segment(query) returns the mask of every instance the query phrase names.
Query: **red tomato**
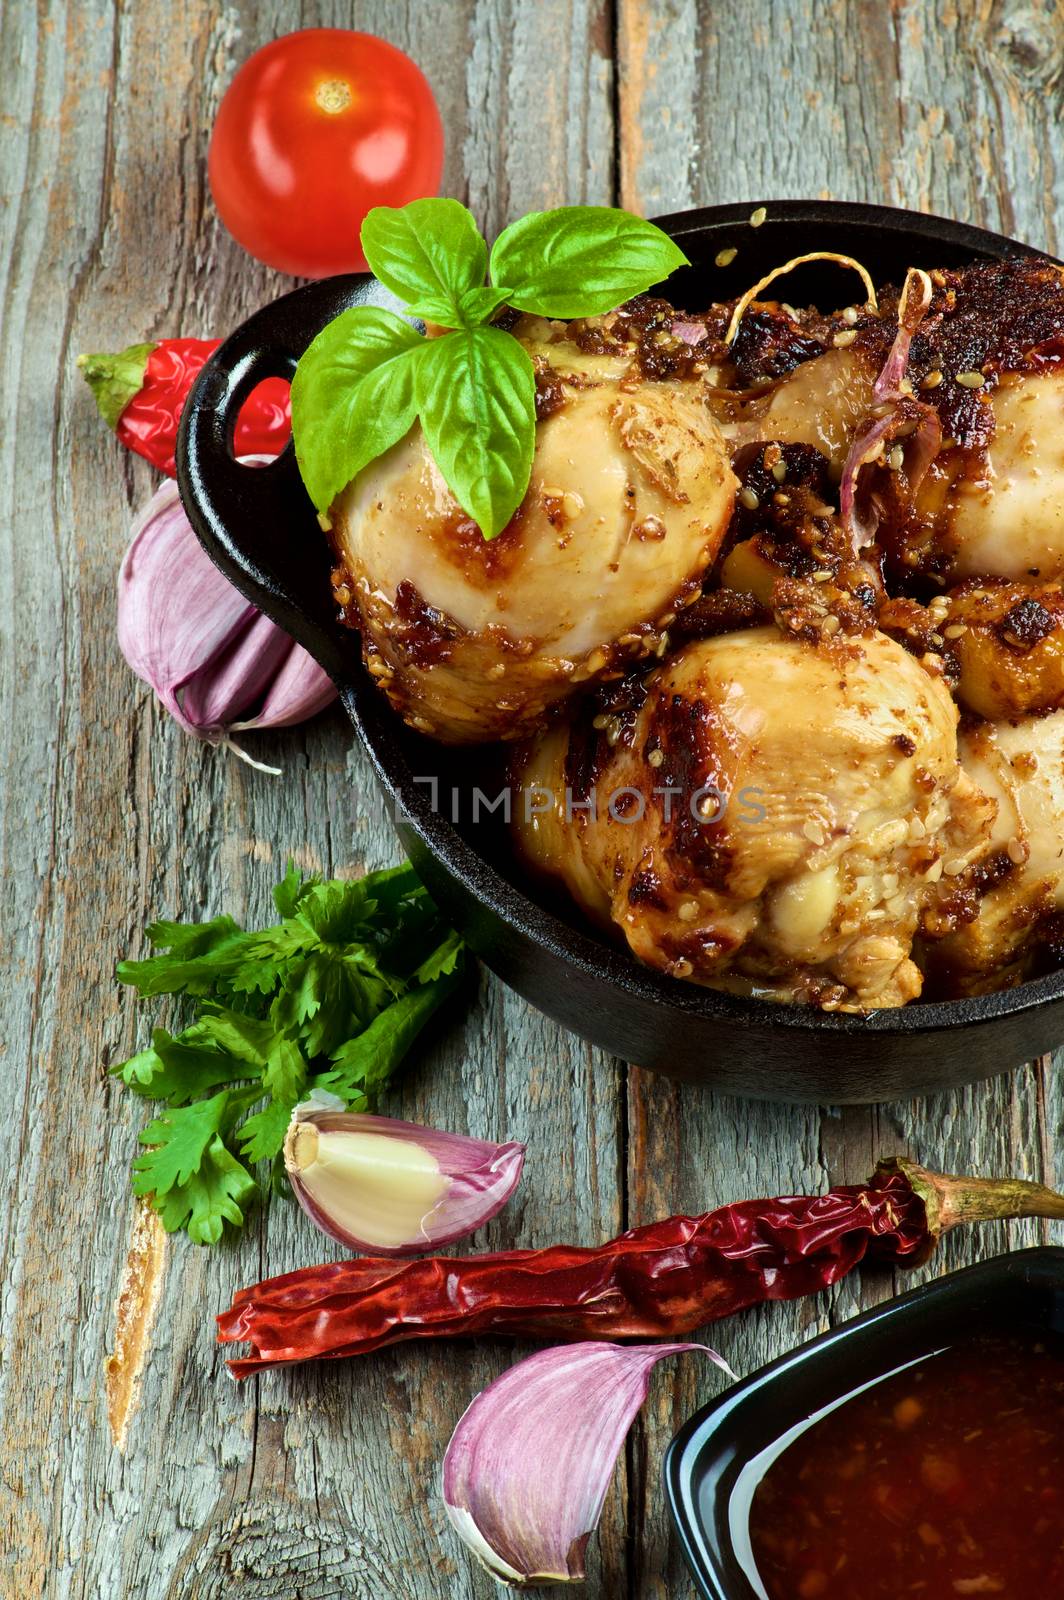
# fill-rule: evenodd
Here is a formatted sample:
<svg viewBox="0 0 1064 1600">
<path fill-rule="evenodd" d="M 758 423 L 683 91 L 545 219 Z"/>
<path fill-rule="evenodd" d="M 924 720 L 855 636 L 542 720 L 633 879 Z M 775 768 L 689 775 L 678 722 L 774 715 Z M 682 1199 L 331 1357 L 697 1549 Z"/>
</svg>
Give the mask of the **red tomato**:
<svg viewBox="0 0 1064 1600">
<path fill-rule="evenodd" d="M 262 47 L 240 68 L 222 100 L 209 147 L 209 182 L 219 214 L 232 235 L 254 256 L 277 269 L 299 276 L 320 277 L 367 267 L 360 245 L 360 228 L 367 211 L 379 204 L 396 206 L 438 192 L 443 156 L 443 134 L 438 108 L 425 76 L 404 53 L 378 37 L 348 30 L 322 28 L 290 33 Z"/>
</svg>

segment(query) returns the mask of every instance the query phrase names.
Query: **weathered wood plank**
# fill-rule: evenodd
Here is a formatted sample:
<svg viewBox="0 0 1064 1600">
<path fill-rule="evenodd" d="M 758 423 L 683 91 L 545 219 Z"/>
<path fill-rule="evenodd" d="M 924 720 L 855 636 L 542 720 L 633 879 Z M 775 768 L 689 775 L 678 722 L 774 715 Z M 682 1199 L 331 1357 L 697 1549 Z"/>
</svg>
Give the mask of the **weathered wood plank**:
<svg viewBox="0 0 1064 1600">
<path fill-rule="evenodd" d="M 5 1597 L 244 1596 L 487 1597 L 495 1592 L 445 1529 L 435 1486 L 439 1460 L 454 1423 L 471 1396 L 513 1357 L 509 1349 L 401 1350 L 362 1366 L 271 1376 L 237 1389 L 223 1373 L 211 1321 L 238 1284 L 330 1253 L 293 1207 L 276 1206 L 235 1244 L 210 1253 L 173 1241 L 148 1363 L 124 1458 L 109 1443 L 102 1378 L 132 1212 L 127 1175 L 143 1110 L 107 1081 L 104 1068 L 143 1040 L 149 1020 L 109 978 L 115 956 L 138 947 L 149 916 L 227 910 L 252 920 L 268 913 L 268 891 L 289 850 L 307 866 L 348 873 L 395 860 L 397 851 L 367 765 L 338 713 L 284 736 L 259 736 L 256 752 L 285 769 L 275 781 L 182 738 L 120 661 L 112 628 L 113 578 L 131 515 L 154 476 L 106 438 L 72 365 L 80 348 L 117 348 L 149 333 L 222 331 L 289 284 L 246 258 L 219 228 L 204 189 L 205 136 L 234 63 L 271 36 L 306 23 L 352 23 L 350 6 L 234 5 L 188 0 L 167 8 L 52 4 L 5 7 L 0 67 L 4 74 L 3 238 L 5 427 L 3 472 L 5 628 L 18 669 L 4 675 L 3 905 L 8 942 L 9 1115 L 4 1118 L 4 1338 L 0 1545 L 13 1556 L 0 1581 Z M 612 195 L 612 116 L 608 13 L 604 4 L 382 4 L 360 5 L 356 24 L 407 47 L 433 79 L 448 135 L 447 191 L 467 196 L 490 227 L 535 204 Z M 487 979 L 467 1018 L 448 1022 L 391 1103 L 396 1112 L 485 1135 L 527 1137 L 532 1149 L 520 1200 L 488 1231 L 491 1244 L 601 1238 L 620 1227 L 617 1070 Z M 590 1594 L 616 1594 L 626 1584 L 621 1496 L 609 1516 Z M 552 50 L 544 93 L 543 31 Z"/>
<path fill-rule="evenodd" d="M 854 0 L 794 0 L 768 7 L 756 0 L 619 1 L 620 185 L 623 203 L 650 216 L 694 204 L 807 196 L 887 202 L 962 217 L 1056 249 L 1064 203 L 1060 126 L 1064 18 L 1058 6 L 898 0 L 888 7 Z M 796 1191 L 865 1178 L 879 1156 L 904 1150 L 944 1169 L 1017 1172 L 1064 1182 L 1064 1153 L 1053 1143 L 1064 1124 L 1061 1074 L 1044 1063 L 955 1094 L 904 1105 L 817 1113 L 801 1108 L 735 1106 L 633 1074 L 629 1154 L 633 1220 L 748 1194 Z M 654 1400 L 633 1443 L 633 1592 L 659 1600 L 692 1592 L 666 1524 L 659 1484 L 660 1459 L 671 1433 L 695 1403 L 720 1389 L 720 1375 L 692 1361 L 659 1374 Z M 755 1313 L 715 1331 L 720 1348 L 740 1372 L 906 1285 L 866 1273 L 811 1304 Z M 954 1238 L 919 1278 L 1039 1237 L 1028 1224 Z"/>
</svg>

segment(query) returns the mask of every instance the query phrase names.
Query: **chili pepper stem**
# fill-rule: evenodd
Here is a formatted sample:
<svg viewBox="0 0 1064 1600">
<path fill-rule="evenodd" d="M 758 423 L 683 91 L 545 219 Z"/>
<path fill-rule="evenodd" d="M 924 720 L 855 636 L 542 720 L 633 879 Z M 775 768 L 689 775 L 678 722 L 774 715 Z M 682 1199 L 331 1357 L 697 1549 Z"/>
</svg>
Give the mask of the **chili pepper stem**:
<svg viewBox="0 0 1064 1600">
<path fill-rule="evenodd" d="M 929 1258 L 942 1234 L 960 1224 L 1027 1217 L 1064 1219 L 1064 1196 L 1039 1183 L 1015 1178 L 978 1178 L 932 1172 L 901 1156 L 879 1162 L 876 1178 L 901 1174 L 924 1203 L 927 1215 L 928 1245 L 910 1261 L 916 1266 Z"/>
</svg>

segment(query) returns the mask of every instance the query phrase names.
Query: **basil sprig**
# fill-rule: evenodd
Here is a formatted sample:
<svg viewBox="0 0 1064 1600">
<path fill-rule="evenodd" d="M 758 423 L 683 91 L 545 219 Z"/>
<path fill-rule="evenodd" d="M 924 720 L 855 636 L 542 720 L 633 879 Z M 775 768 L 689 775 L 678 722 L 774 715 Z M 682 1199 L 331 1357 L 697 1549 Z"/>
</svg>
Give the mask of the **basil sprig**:
<svg viewBox="0 0 1064 1600">
<path fill-rule="evenodd" d="M 413 315 L 450 330 L 429 340 L 398 315 L 380 308 L 360 307 L 343 312 L 318 335 L 299 362 L 291 389 L 292 426 L 297 459 L 308 493 L 324 519 L 338 493 L 363 469 L 401 439 L 419 417 L 431 453 L 457 501 L 490 540 L 506 526 L 527 491 L 535 443 L 535 381 L 532 363 L 520 342 L 489 322 L 503 304 L 551 318 L 599 315 L 666 278 L 688 260 L 676 244 L 657 227 L 620 209 L 576 205 L 528 215 L 504 230 L 490 252 L 469 211 L 454 199 L 421 199 L 400 208 L 377 207 L 368 213 L 361 232 L 363 251 L 375 275 Z"/>
</svg>

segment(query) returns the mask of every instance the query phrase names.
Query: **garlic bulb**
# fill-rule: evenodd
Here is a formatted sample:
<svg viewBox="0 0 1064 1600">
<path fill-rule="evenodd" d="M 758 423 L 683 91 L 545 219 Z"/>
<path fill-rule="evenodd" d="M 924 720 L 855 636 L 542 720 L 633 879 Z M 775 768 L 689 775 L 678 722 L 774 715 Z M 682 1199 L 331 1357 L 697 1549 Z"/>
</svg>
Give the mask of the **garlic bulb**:
<svg viewBox="0 0 1064 1600">
<path fill-rule="evenodd" d="M 118 578 L 118 641 L 132 670 L 151 686 L 163 706 L 186 731 L 213 744 L 224 744 L 252 765 L 259 766 L 228 737 L 233 730 L 287 726 L 310 718 L 337 696 L 331 679 L 307 652 L 238 593 L 204 551 L 185 516 L 176 483 L 166 481 L 150 498 L 134 524 Z"/>
<path fill-rule="evenodd" d="M 457 1425 L 443 1461 L 443 1499 L 448 1518 L 469 1549 L 498 1581 L 520 1588 L 584 1580 L 586 1546 L 599 1521 L 608 1487 L 628 1430 L 646 1398 L 651 1372 L 661 1358 L 699 1350 L 734 1377 L 726 1362 L 706 1346 L 688 1343 L 624 1346 L 603 1342 L 582 1342 L 536 1352 L 507 1370 L 472 1401 Z"/>
<path fill-rule="evenodd" d="M 295 1107 L 284 1145 L 285 1167 L 297 1199 L 317 1226 L 356 1253 L 408 1256 L 446 1245 L 475 1231 L 498 1213 L 516 1188 L 523 1169 L 525 1146 L 518 1143 L 495 1144 L 376 1115 L 346 1112 L 338 1097 L 318 1089 L 311 1099 Z"/>
</svg>

